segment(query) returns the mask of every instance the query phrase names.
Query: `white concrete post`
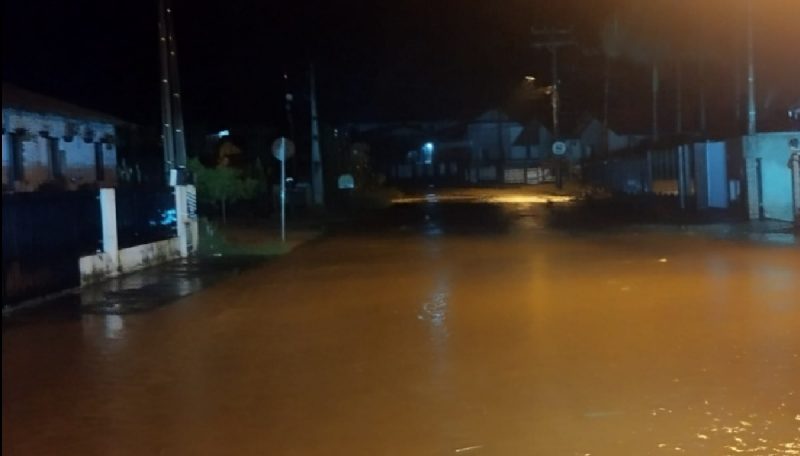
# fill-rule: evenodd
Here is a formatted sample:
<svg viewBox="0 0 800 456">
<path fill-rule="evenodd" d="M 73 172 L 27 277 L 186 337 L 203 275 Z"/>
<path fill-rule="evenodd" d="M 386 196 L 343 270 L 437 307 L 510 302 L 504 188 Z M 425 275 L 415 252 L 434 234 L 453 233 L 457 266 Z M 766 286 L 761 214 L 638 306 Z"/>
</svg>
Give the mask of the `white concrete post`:
<svg viewBox="0 0 800 456">
<path fill-rule="evenodd" d="M 188 233 L 190 236 L 191 243 L 190 244 L 189 253 L 197 253 L 199 246 L 199 230 L 197 212 L 197 196 L 196 187 L 193 185 L 186 185 L 187 199 L 187 213 Z"/>
<path fill-rule="evenodd" d="M 189 246 L 190 242 L 188 237 L 189 233 L 187 229 L 188 214 L 187 205 L 187 191 L 185 185 L 174 185 L 176 214 L 177 233 L 179 245 L 180 256 L 184 258 L 188 256 L 189 252 Z"/>
<path fill-rule="evenodd" d="M 793 202 L 795 224 L 800 227 L 800 152 L 794 152 L 790 157 L 790 164 L 792 172 Z"/>
<path fill-rule="evenodd" d="M 117 219 L 115 193 L 115 189 L 111 188 L 100 189 L 101 221 L 102 225 L 103 247 L 103 251 L 110 257 L 115 273 L 119 268 L 119 252 L 117 230 Z"/>
</svg>

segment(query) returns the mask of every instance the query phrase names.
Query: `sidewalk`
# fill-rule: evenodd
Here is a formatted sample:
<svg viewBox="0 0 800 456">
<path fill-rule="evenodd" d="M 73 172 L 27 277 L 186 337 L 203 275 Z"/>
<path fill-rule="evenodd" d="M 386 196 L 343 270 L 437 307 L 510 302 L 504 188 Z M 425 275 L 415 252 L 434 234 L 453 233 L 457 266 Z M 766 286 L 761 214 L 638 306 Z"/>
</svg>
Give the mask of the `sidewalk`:
<svg viewBox="0 0 800 456">
<path fill-rule="evenodd" d="M 320 236 L 324 232 L 319 222 L 307 220 L 292 224 L 288 230 L 286 242 L 281 242 L 280 228 L 270 225 L 246 225 L 231 223 L 221 228 L 213 228 L 207 224 L 201 225 L 200 244 L 200 254 L 184 259 L 179 259 L 95 283 L 62 295 L 13 309 L 3 316 L 4 329 L 31 321 L 74 319 L 83 314 L 130 314 L 150 310 L 197 292 L 229 277 L 268 261 L 276 256 L 288 253 L 295 248 Z"/>
</svg>

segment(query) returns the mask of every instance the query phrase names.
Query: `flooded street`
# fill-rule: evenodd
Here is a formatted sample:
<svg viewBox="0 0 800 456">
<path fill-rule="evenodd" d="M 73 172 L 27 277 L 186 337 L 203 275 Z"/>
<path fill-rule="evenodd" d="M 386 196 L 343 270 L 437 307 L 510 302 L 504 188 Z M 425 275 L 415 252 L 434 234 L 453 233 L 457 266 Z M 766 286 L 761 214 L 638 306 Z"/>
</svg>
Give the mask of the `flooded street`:
<svg viewBox="0 0 800 456">
<path fill-rule="evenodd" d="M 651 455 L 800 454 L 800 252 L 797 245 L 718 239 L 706 234 L 651 227 L 571 231 L 546 228 L 544 203 L 512 200 L 495 203 L 413 201 L 391 209 L 392 218 L 336 233 L 165 306 L 132 315 L 93 314 L 7 326 L 3 332 L 3 453 L 10 455 L 267 455 Z"/>
</svg>

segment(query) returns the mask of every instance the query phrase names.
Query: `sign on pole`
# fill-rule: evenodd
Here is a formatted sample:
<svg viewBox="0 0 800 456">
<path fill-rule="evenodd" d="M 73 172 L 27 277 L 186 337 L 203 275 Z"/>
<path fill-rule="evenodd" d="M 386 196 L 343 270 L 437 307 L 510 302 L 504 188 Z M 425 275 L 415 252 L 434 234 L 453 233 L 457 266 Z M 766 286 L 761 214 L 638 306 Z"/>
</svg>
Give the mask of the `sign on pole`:
<svg viewBox="0 0 800 456">
<path fill-rule="evenodd" d="M 286 186 L 286 160 L 294 155 L 295 148 L 292 141 L 285 137 L 278 137 L 272 144 L 272 150 L 273 156 L 281 162 L 281 179 L 280 194 L 281 216 L 281 238 L 284 243 L 286 239 L 285 220 Z"/>
<path fill-rule="evenodd" d="M 553 143 L 552 148 L 552 153 L 557 156 L 564 156 L 567 150 L 566 143 L 562 141 L 557 141 Z"/>
</svg>

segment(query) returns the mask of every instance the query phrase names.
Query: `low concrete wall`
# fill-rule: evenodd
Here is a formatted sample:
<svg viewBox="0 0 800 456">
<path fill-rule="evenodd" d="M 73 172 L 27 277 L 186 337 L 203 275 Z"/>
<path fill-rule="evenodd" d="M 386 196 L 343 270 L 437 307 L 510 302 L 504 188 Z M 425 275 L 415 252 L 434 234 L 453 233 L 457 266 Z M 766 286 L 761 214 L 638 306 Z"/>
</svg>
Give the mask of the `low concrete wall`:
<svg viewBox="0 0 800 456">
<path fill-rule="evenodd" d="M 169 261 L 180 257 L 180 245 L 178 238 L 172 238 L 167 240 L 141 245 L 119 250 L 116 261 L 110 253 L 100 253 L 80 258 L 79 263 L 82 286 L 124 273 L 130 272 Z"/>
<path fill-rule="evenodd" d="M 800 137 L 796 131 L 786 133 L 766 133 L 744 138 L 748 194 L 749 216 L 754 219 L 760 216 L 762 210 L 764 218 L 786 221 L 794 221 L 791 172 L 789 165 L 791 153 L 789 146 L 789 139 Z"/>
<path fill-rule="evenodd" d="M 123 273 L 165 262 L 180 257 L 180 251 L 178 238 L 171 238 L 171 239 L 119 250 L 119 257 L 120 269 Z"/>
<path fill-rule="evenodd" d="M 91 283 L 99 281 L 107 277 L 112 277 L 118 274 L 118 266 L 110 254 L 101 252 L 94 255 L 86 256 L 79 259 L 80 280 L 81 286 Z"/>
</svg>

